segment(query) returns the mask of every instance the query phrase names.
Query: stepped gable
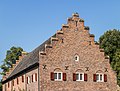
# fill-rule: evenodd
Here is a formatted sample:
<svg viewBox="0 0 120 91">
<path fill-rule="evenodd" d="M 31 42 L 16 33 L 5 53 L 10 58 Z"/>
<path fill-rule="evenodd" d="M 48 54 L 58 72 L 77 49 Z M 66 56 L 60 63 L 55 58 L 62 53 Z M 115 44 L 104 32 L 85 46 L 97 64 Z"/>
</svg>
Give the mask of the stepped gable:
<svg viewBox="0 0 120 91">
<path fill-rule="evenodd" d="M 25 57 L 21 60 L 23 61 L 20 61 L 18 65 L 17 64 L 13 71 L 9 74 L 6 80 L 10 78 L 23 71 L 24 70 L 25 70 L 31 66 L 37 63 L 39 63 L 39 53 L 40 51 L 42 55 L 45 55 L 46 53 L 46 48 L 52 48 L 55 44 L 56 46 L 56 41 L 63 41 L 61 34 L 63 35 L 64 32 L 66 32 L 66 29 L 71 28 L 73 30 L 74 30 L 73 28 L 77 26 L 77 27 L 82 29 L 83 30 L 89 30 L 89 27 L 84 26 L 84 20 L 80 18 L 79 19 L 79 14 L 77 13 L 75 13 L 71 16 L 73 17 L 68 18 L 68 22 L 69 21 L 67 24 L 63 24 L 62 27 L 62 29 L 57 31 L 57 33 L 55 34 L 50 38 L 42 44 L 36 48 L 36 49 L 31 52 Z M 94 42 L 94 36 L 90 36 L 91 38 L 91 42 Z M 74 20 L 76 23 L 75 25 L 73 22 Z"/>
<path fill-rule="evenodd" d="M 17 74 L 31 66 L 39 62 L 39 53 L 40 51 L 44 51 L 45 49 L 45 44 L 46 44 L 50 43 L 50 39 L 48 39 L 48 40 L 44 42 L 44 43 L 39 46 L 34 50 L 27 55 L 27 56 L 22 59 L 22 60 L 16 67 L 8 77 L 7 79 L 8 79 Z"/>
</svg>

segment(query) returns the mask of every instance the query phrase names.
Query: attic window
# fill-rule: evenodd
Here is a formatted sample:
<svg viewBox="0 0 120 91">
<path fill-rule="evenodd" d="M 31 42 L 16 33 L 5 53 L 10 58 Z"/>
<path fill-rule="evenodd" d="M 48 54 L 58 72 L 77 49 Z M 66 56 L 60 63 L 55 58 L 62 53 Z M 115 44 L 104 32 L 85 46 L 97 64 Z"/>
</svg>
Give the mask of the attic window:
<svg viewBox="0 0 120 91">
<path fill-rule="evenodd" d="M 75 61 L 79 61 L 79 55 L 75 55 L 74 58 Z"/>
</svg>

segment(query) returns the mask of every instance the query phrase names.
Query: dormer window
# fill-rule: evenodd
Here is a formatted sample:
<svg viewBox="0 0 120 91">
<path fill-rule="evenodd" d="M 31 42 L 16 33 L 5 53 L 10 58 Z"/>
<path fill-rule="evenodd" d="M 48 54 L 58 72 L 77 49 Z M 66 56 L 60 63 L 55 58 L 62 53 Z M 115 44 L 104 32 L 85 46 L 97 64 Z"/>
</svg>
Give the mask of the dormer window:
<svg viewBox="0 0 120 91">
<path fill-rule="evenodd" d="M 74 58 L 75 61 L 79 61 L 79 55 L 75 55 Z"/>
</svg>

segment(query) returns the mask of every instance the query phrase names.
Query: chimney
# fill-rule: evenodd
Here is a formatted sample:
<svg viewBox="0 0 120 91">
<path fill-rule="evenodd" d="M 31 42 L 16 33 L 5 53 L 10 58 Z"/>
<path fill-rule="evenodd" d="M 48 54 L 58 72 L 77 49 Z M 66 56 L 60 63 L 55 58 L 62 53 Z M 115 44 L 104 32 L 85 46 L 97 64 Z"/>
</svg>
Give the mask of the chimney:
<svg viewBox="0 0 120 91">
<path fill-rule="evenodd" d="M 23 51 L 21 56 L 19 56 L 19 61 L 21 61 L 28 53 L 24 51 Z"/>
<path fill-rule="evenodd" d="M 6 79 L 7 78 L 5 74 L 2 78 L 3 81 L 6 80 Z"/>
<path fill-rule="evenodd" d="M 9 75 L 9 72 L 6 72 L 6 77 L 10 76 Z"/>
<path fill-rule="evenodd" d="M 12 68 L 15 69 L 13 68 L 17 65 L 16 64 L 12 64 Z"/>
<path fill-rule="evenodd" d="M 23 57 L 27 55 L 28 53 L 24 51 L 23 50 L 22 55 Z"/>
</svg>

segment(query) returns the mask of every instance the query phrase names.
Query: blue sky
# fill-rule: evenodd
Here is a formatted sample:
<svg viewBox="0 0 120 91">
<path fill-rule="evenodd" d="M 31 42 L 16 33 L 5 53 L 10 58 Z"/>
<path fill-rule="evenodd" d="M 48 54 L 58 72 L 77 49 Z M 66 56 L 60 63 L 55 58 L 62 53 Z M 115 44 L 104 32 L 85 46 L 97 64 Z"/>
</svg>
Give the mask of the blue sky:
<svg viewBox="0 0 120 91">
<path fill-rule="evenodd" d="M 90 27 L 90 33 L 92 33 L 96 35 L 95 40 L 97 41 L 102 34 L 106 31 L 110 29 L 120 29 L 120 0 L 0 0 L 0 63 L 4 60 L 6 52 L 10 47 L 14 46 L 18 46 L 22 47 L 25 51 L 29 52 L 31 51 L 38 46 L 52 35 L 58 30 L 61 29 L 61 24 L 66 24 L 68 16 L 69 17 L 71 17 L 72 13 L 77 12 L 79 13 L 80 17 L 84 19 L 85 21 L 85 25 Z"/>
</svg>

